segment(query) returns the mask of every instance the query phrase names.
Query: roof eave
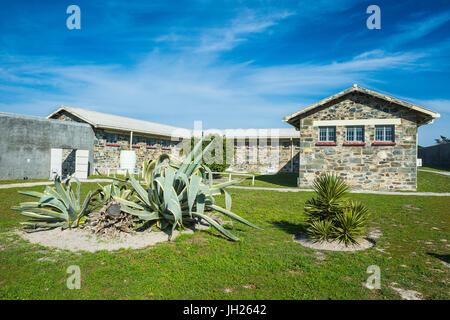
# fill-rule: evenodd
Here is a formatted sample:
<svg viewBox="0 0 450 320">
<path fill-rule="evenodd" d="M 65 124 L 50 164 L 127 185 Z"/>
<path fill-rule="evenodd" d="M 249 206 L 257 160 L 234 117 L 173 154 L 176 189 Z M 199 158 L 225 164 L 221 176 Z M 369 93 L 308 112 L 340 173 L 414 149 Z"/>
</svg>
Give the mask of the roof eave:
<svg viewBox="0 0 450 320">
<path fill-rule="evenodd" d="M 62 111 L 65 111 L 71 114 L 72 114 L 78 118 L 89 124 L 95 128 L 97 128 L 98 127 L 96 123 L 94 123 L 86 118 L 82 116 L 74 111 L 69 107 L 64 105 L 60 105 L 62 106 L 45 118 L 50 118 Z"/>
<path fill-rule="evenodd" d="M 432 119 L 440 117 L 440 114 L 419 106 L 391 97 L 366 89 L 360 87 L 354 86 L 322 100 L 287 116 L 282 119 L 285 122 L 289 123 L 295 127 L 296 120 L 302 115 L 308 112 L 329 102 L 337 99 L 349 93 L 354 92 L 359 92 L 367 94 L 384 100 L 413 110 L 427 115 L 431 117 Z"/>
</svg>

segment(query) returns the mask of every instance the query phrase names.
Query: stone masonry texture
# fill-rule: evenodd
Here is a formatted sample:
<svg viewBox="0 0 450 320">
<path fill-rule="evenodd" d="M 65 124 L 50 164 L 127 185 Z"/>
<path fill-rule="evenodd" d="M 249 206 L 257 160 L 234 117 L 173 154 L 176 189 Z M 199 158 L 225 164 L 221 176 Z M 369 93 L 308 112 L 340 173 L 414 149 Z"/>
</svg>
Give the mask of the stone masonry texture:
<svg viewBox="0 0 450 320">
<path fill-rule="evenodd" d="M 417 149 L 416 144 L 417 130 L 416 115 L 414 111 L 382 100 L 359 93 L 351 93 L 311 111 L 305 114 L 300 121 L 300 154 L 299 187 L 310 188 L 313 180 L 323 172 L 333 172 L 340 176 L 355 189 L 370 190 L 416 190 L 416 167 Z M 353 119 L 401 119 L 401 125 L 395 125 L 395 145 L 381 146 L 373 145 L 375 138 L 375 125 L 364 125 L 364 146 L 344 146 L 345 138 L 345 126 L 336 126 L 336 146 L 317 145 L 319 134 L 319 127 L 313 126 L 313 121 L 324 120 L 351 120 Z"/>
</svg>

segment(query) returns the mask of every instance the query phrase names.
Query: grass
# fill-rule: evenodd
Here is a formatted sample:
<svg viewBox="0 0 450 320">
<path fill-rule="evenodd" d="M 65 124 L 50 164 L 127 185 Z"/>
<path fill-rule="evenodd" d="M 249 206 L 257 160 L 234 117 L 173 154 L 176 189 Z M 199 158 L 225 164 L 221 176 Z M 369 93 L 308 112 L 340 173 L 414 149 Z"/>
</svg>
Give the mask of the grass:
<svg viewBox="0 0 450 320">
<path fill-rule="evenodd" d="M 427 166 L 423 167 L 424 166 L 420 167 L 417 169 L 426 170 L 437 171 L 450 172 L 450 168 L 446 167 L 438 166 Z"/>
<path fill-rule="evenodd" d="M 436 174 L 430 172 L 418 171 L 417 175 L 418 183 L 417 191 L 422 192 L 437 192 L 439 193 L 450 192 L 450 177 Z M 255 180 L 254 187 L 286 188 L 297 188 L 297 181 L 298 173 L 279 173 L 275 175 L 261 175 L 255 174 Z M 50 181 L 43 179 L 31 179 L 29 180 L 0 180 L 0 184 L 19 183 L 45 181 Z M 251 177 L 234 176 L 233 179 L 241 179 L 243 180 L 238 186 L 253 186 Z M 112 177 L 97 175 L 92 175 L 87 178 L 90 179 L 95 179 L 99 178 L 104 179 L 109 179 Z M 120 175 L 115 176 L 120 179 L 124 179 L 126 176 Z M 143 179 L 135 176 L 137 180 L 141 181 Z"/>
<path fill-rule="evenodd" d="M 418 171 L 417 176 L 418 182 L 417 191 L 422 192 L 434 192 L 441 193 L 450 192 L 450 177 L 432 173 L 430 172 Z M 287 188 L 296 188 L 296 180 L 298 175 L 295 173 L 280 173 L 276 175 L 255 175 L 255 187 Z M 243 186 L 252 186 L 251 182 L 252 182 L 251 178 L 246 178 L 243 182 L 238 185 Z"/>
<path fill-rule="evenodd" d="M 425 299 L 449 299 L 449 269 L 443 262 L 449 263 L 450 229 L 450 197 L 391 196 L 352 194 L 351 198 L 363 201 L 371 211 L 370 226 L 381 231 L 383 235 L 374 248 L 352 253 L 322 252 L 323 256 L 292 241 L 293 235 L 303 228 L 302 210 L 304 202 L 312 196 L 311 192 L 289 193 L 230 189 L 234 211 L 265 229 L 260 231 L 235 223 L 233 233 L 241 238 L 241 242 L 229 242 L 213 231 L 199 231 L 192 235 L 182 235 L 171 243 L 162 243 L 150 248 L 138 250 L 121 250 L 116 252 L 78 253 L 32 245 L 11 233 L 24 218 L 9 208 L 28 198 L 17 193 L 17 189 L 0 190 L 0 299 L 400 299 L 400 295 L 390 288 L 392 282 L 396 282 L 398 287 L 422 293 Z M 369 276 L 366 271 L 369 265 L 378 265 L 381 270 L 381 290 L 370 290 L 361 286 Z M 66 289 L 67 269 L 69 265 L 79 265 L 82 277 L 80 290 Z M 83 194 L 95 185 L 83 184 Z M 43 190 L 44 187 L 33 187 L 26 190 Z M 47 262 L 38 260 L 47 256 Z"/>
<path fill-rule="evenodd" d="M 48 179 L 15 179 L 13 180 L 0 180 L 0 185 L 9 184 L 23 183 L 36 182 L 44 182 L 51 181 Z"/>
<path fill-rule="evenodd" d="M 297 188 L 297 181 L 298 173 L 280 173 L 273 175 L 265 175 L 255 174 L 255 181 L 254 186 L 257 187 L 285 188 Z M 244 181 L 238 185 L 242 186 L 252 186 L 252 177 L 246 177 Z M 235 178 L 233 175 L 233 179 L 238 179 L 243 177 L 236 176 Z"/>
<path fill-rule="evenodd" d="M 417 191 L 422 192 L 436 192 L 441 193 L 450 192 L 450 176 L 446 176 L 429 172 L 421 171 L 417 171 L 417 178 L 418 182 Z"/>
</svg>

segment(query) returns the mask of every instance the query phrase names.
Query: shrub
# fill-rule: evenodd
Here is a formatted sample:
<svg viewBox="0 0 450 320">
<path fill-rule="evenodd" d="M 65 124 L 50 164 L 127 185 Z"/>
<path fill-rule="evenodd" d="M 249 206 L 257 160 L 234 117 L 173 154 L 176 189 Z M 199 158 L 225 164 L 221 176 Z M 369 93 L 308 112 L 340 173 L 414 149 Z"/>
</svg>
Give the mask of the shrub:
<svg viewBox="0 0 450 320">
<path fill-rule="evenodd" d="M 338 240 L 347 244 L 352 243 L 356 243 L 358 238 L 360 238 L 364 236 L 366 232 L 367 216 L 367 210 L 362 204 L 358 203 L 351 202 L 348 208 L 345 209 L 342 213 L 337 215 L 334 224 L 334 237 Z"/>
<path fill-rule="evenodd" d="M 19 191 L 19 193 L 40 199 L 37 201 L 20 203 L 19 207 L 12 207 L 13 210 L 21 211 L 21 214 L 31 218 L 30 221 L 22 223 L 25 227 L 33 228 L 42 227 L 52 228 L 56 227 L 69 228 L 74 228 L 85 222 L 87 215 L 102 204 L 91 206 L 91 198 L 95 195 L 90 190 L 83 202 L 80 196 L 81 183 L 75 178 L 70 178 L 62 182 L 59 176 L 54 178 L 55 187 L 51 187 L 47 186 L 44 192 L 28 191 Z M 72 187 L 71 184 L 72 179 L 76 182 L 77 186 L 76 192 Z"/>
<path fill-rule="evenodd" d="M 345 197 L 348 193 L 349 187 L 342 178 L 335 175 L 327 173 L 316 178 L 313 185 L 316 197 L 306 201 L 304 211 L 307 218 L 307 234 L 313 239 L 320 241 L 337 240 L 347 245 L 358 243 L 357 239 L 365 236 L 367 222 L 368 212 L 367 208 L 361 203 L 347 200 Z"/>
<path fill-rule="evenodd" d="M 202 158 L 202 165 L 207 167 L 213 172 L 223 172 L 231 165 L 226 162 L 227 157 L 226 138 L 219 138 L 223 141 L 217 141 L 218 137 L 210 136 L 202 139 L 202 149 L 205 149 L 209 145 L 222 142 L 220 148 L 222 148 L 221 152 L 218 156 L 222 159 L 221 163 L 214 162 L 212 163 L 208 163 Z M 191 138 L 190 142 L 191 146 L 190 145 L 191 151 L 195 146 L 196 142 L 194 138 Z M 215 149 L 211 151 L 211 156 L 213 157 L 217 154 Z M 232 151 L 234 157 L 234 145 Z"/>
<path fill-rule="evenodd" d="M 333 225 L 331 220 L 313 220 L 312 222 L 311 220 L 307 229 L 307 234 L 312 238 L 318 241 L 327 241 L 332 237 L 333 231 Z"/>
</svg>

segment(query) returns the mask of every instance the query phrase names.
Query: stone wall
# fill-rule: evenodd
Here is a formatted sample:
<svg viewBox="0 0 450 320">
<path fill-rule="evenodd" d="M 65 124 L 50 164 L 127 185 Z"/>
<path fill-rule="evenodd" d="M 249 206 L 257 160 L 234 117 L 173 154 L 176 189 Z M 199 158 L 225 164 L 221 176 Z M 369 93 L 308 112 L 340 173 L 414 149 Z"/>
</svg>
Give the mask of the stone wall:
<svg viewBox="0 0 450 320">
<path fill-rule="evenodd" d="M 63 149 L 62 156 L 62 169 L 61 167 L 63 177 L 66 177 L 74 174 L 75 173 L 76 161 L 76 150 L 74 149 Z"/>
<path fill-rule="evenodd" d="M 272 148 L 270 140 L 264 139 L 264 143 L 268 146 L 254 146 L 248 141 L 235 141 L 235 163 L 229 168 L 234 171 L 262 173 L 291 172 L 298 172 L 299 168 L 299 139 L 280 139 Z M 111 132 L 99 129 L 94 129 L 95 134 L 94 145 L 94 155 L 93 174 L 107 174 L 107 168 L 120 168 L 120 150 L 130 150 L 130 133 Z M 152 160 L 167 152 L 178 159 L 182 159 L 179 155 L 181 148 L 178 143 L 161 137 L 141 136 L 134 134 L 133 139 L 132 150 L 136 151 L 136 167 L 142 169 L 142 165 L 145 160 Z M 63 110 L 53 117 L 61 120 L 81 122 L 84 121 Z"/>
<path fill-rule="evenodd" d="M 94 169 L 96 173 L 106 174 L 106 168 L 120 168 L 120 150 L 130 150 L 130 134 L 108 132 L 104 130 L 96 129 L 95 132 L 94 159 Z M 179 149 L 177 146 L 177 142 L 150 136 L 141 136 L 133 135 L 133 142 L 131 150 L 136 151 L 136 167 L 142 169 L 143 161 L 156 159 L 162 154 L 167 153 L 176 155 Z"/>
<path fill-rule="evenodd" d="M 300 121 L 300 162 L 299 187 L 311 187 L 313 180 L 323 172 L 335 172 L 356 189 L 375 190 L 416 190 L 416 163 L 417 153 L 416 142 L 417 126 L 415 113 L 408 109 L 359 93 L 351 93 L 327 104 L 306 114 Z M 365 141 L 365 146 L 344 146 L 345 136 L 345 126 L 336 126 L 336 146 L 329 146 L 317 145 L 319 133 L 319 127 L 312 126 L 314 120 L 387 119 L 393 118 L 401 118 L 401 125 L 395 125 L 394 133 L 396 145 L 388 146 L 373 146 L 375 125 L 364 125 Z"/>
<path fill-rule="evenodd" d="M 235 163 L 229 168 L 233 171 L 242 171 L 265 174 L 266 173 L 289 172 L 298 172 L 299 168 L 299 154 L 300 148 L 298 144 L 299 139 L 295 139 L 292 143 L 289 139 L 280 139 L 280 141 L 272 146 L 270 142 L 267 142 L 267 146 L 263 145 L 246 145 L 237 143 L 235 146 Z"/>
</svg>

